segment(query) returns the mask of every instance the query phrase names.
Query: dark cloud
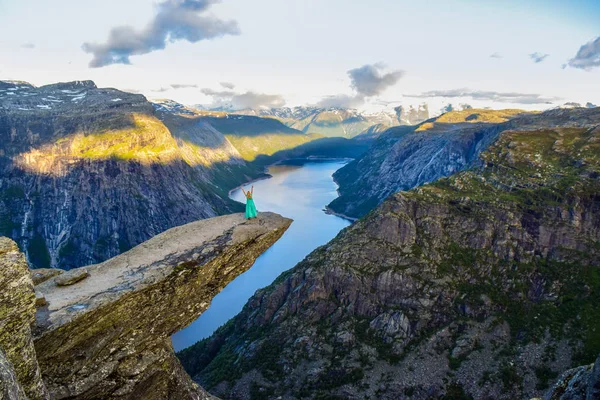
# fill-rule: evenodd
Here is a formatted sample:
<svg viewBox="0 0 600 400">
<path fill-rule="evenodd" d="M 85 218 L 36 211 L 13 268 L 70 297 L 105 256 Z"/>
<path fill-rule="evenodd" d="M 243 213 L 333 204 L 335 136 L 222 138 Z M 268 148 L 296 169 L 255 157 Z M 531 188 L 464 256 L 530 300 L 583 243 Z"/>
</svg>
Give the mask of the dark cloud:
<svg viewBox="0 0 600 400">
<path fill-rule="evenodd" d="M 396 84 L 405 73 L 401 70 L 397 70 L 386 73 L 383 72 L 385 66 L 380 63 L 369 65 L 365 65 L 361 67 L 349 70 L 347 73 L 351 81 L 350 86 L 355 93 L 354 95 L 338 94 L 323 97 L 316 105 L 320 107 L 356 108 L 364 104 L 366 98 L 376 96 L 382 93 L 388 88 Z"/>
<path fill-rule="evenodd" d="M 492 54 L 491 53 L 490 58 L 502 59 L 503 57 L 500 53 L 496 52 Z"/>
<path fill-rule="evenodd" d="M 473 107 L 469 104 L 464 103 L 460 104 L 460 106 L 462 109 L 463 110 L 473 109 Z"/>
<path fill-rule="evenodd" d="M 564 104 L 564 106 L 571 107 L 577 107 L 577 108 L 581 107 L 581 104 L 580 103 L 572 102 L 568 102 Z"/>
<path fill-rule="evenodd" d="M 484 100 L 508 103 L 525 104 L 550 104 L 561 99 L 554 97 L 544 97 L 539 94 L 530 94 L 514 92 L 477 91 L 464 88 L 462 89 L 443 90 L 435 91 L 430 91 L 414 95 L 406 95 L 406 97 L 425 98 L 435 97 L 450 98 L 468 97 L 474 100 Z"/>
<path fill-rule="evenodd" d="M 272 108 L 277 108 L 285 105 L 285 99 L 280 95 L 267 94 L 250 91 L 243 93 L 238 93 L 228 90 L 221 91 L 204 88 L 200 92 L 213 98 L 213 103 L 208 106 L 210 108 L 223 108 L 235 110 L 249 109 L 254 109 L 263 107 Z"/>
<path fill-rule="evenodd" d="M 590 70 L 597 67 L 600 67 L 600 36 L 594 39 L 580 47 L 578 52 L 575 57 L 568 61 L 568 66 L 579 69 Z M 563 68 L 567 66 L 566 64 Z"/>
<path fill-rule="evenodd" d="M 592 102 L 587 102 L 585 107 L 588 108 L 594 108 L 598 107 L 597 105 L 590 103 Z"/>
<path fill-rule="evenodd" d="M 396 84 L 400 78 L 404 76 L 404 71 L 398 70 L 387 73 L 382 73 L 384 65 L 379 63 L 377 64 L 369 65 L 365 65 L 359 68 L 349 70 L 348 74 L 351 80 L 351 88 L 355 90 L 357 94 L 366 97 L 370 97 L 379 95 L 388 88 Z"/>
<path fill-rule="evenodd" d="M 158 93 L 162 93 L 167 91 L 171 89 L 168 88 L 162 87 L 157 89 L 153 89 L 150 91 Z"/>
<path fill-rule="evenodd" d="M 32 49 L 36 47 L 37 46 L 33 43 L 25 43 L 20 46 L 23 48 L 28 49 Z"/>
<path fill-rule="evenodd" d="M 193 43 L 227 35 L 239 35 L 239 29 L 236 21 L 225 21 L 211 15 L 203 14 L 210 6 L 220 0 L 166 0 L 158 4 L 158 12 L 142 31 L 129 26 L 121 26 L 111 29 L 106 43 L 84 43 L 82 47 L 85 52 L 93 54 L 93 58 L 88 65 L 93 68 L 102 67 L 113 64 L 130 64 L 130 56 L 135 55 L 140 55 L 164 49 L 168 43 L 184 40 Z"/>
<path fill-rule="evenodd" d="M 196 84 L 171 84 L 171 87 L 174 89 L 194 88 L 198 88 L 198 85 Z"/>
<path fill-rule="evenodd" d="M 228 82 L 220 82 L 220 84 L 223 88 L 232 90 L 233 89 L 235 88 L 235 84 Z"/>
<path fill-rule="evenodd" d="M 548 56 L 549 58 L 549 54 L 544 54 L 537 52 L 533 53 L 528 56 L 536 63 L 540 63 L 544 61 Z"/>
</svg>

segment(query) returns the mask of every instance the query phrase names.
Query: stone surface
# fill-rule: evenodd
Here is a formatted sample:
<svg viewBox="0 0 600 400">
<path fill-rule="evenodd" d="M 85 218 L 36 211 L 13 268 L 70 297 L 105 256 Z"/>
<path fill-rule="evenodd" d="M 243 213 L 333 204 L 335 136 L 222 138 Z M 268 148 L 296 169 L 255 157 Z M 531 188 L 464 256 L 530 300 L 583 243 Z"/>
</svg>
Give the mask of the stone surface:
<svg viewBox="0 0 600 400">
<path fill-rule="evenodd" d="M 557 381 L 544 396 L 543 400 L 595 400 L 600 398 L 600 354 L 594 365 L 581 366 L 564 372 Z"/>
<path fill-rule="evenodd" d="M 225 285 L 252 265 L 255 259 L 278 239 L 292 221 L 271 213 L 260 213 L 258 219 L 247 221 L 241 213 L 198 221 L 165 231 L 125 253 L 100 264 L 84 267 L 91 275 L 73 286 L 57 286 L 55 280 L 63 276 L 52 278 L 35 287 L 36 292 L 46 298 L 48 305 L 38 309 L 35 332 L 35 344 L 44 379 L 53 399 L 204 399 L 209 397 L 184 371 L 173 353 L 170 336 L 193 321 L 208 308 L 211 300 Z"/>
<path fill-rule="evenodd" d="M 64 270 L 53 268 L 41 268 L 30 270 L 32 280 L 34 285 L 37 285 L 53 277 L 61 274 L 65 272 Z"/>
<path fill-rule="evenodd" d="M 7 384 L 5 379 L 9 379 L 8 384 L 3 390 L 8 390 L 12 396 L 17 396 L 20 391 L 16 390 L 14 384 L 9 384 L 15 375 L 23 390 L 29 399 L 47 399 L 47 393 L 41 378 L 32 338 L 30 326 L 34 321 L 35 315 L 35 297 L 31 278 L 26 260 L 14 241 L 0 236 L 0 353 L 2 353 L 2 359 L 0 368 L 3 382 L 2 386 Z"/>
<path fill-rule="evenodd" d="M 11 362 L 6 358 L 2 350 L 0 348 L 0 399 L 5 400 L 26 400 L 27 398 L 26 394 L 18 381 L 18 379 Z"/>
<path fill-rule="evenodd" d="M 69 286 L 79 282 L 89 277 L 89 272 L 84 268 L 79 268 L 67 272 L 58 276 L 54 279 L 54 283 L 58 286 Z"/>
</svg>

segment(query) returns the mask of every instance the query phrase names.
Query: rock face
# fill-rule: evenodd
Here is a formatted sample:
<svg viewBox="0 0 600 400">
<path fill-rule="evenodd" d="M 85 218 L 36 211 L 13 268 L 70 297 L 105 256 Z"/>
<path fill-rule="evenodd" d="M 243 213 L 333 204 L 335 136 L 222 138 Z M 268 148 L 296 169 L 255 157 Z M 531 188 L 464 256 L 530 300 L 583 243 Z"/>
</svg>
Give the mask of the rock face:
<svg viewBox="0 0 600 400">
<path fill-rule="evenodd" d="M 545 395 L 543 400 L 591 400 L 600 398 L 600 355 L 595 363 L 590 365 L 578 367 L 565 372 Z"/>
<path fill-rule="evenodd" d="M 252 115 L 276 118 L 288 126 L 306 133 L 311 133 L 323 135 L 327 137 L 337 137 L 352 138 L 362 133 L 371 132 L 375 130 L 382 130 L 383 126 L 387 128 L 402 125 L 413 125 L 421 122 L 429 118 L 428 105 L 422 105 L 417 108 L 398 107 L 393 110 L 371 113 L 361 112 L 354 109 L 335 107 L 310 107 L 278 108 L 255 110 L 250 109 L 234 111 L 233 114 Z"/>
<path fill-rule="evenodd" d="M 35 318 L 35 296 L 27 262 L 14 241 L 0 236 L 0 292 L 0 397 L 10 399 L 47 399 L 47 392 L 43 383 L 37 361 L 30 327 Z"/>
<path fill-rule="evenodd" d="M 407 190 L 474 166 L 478 163 L 480 153 L 496 140 L 501 131 L 513 129 L 531 130 L 562 126 L 595 126 L 600 118 L 597 109 L 554 110 L 539 114 L 528 114 L 515 110 L 469 110 L 453 111 L 413 128 L 403 127 L 393 128 L 382 134 L 380 139 L 363 155 L 335 173 L 334 177 L 339 186 L 340 197 L 336 198 L 329 206 L 333 211 L 354 218 L 361 217 L 378 205 L 391 194 L 401 190 Z"/>
<path fill-rule="evenodd" d="M 446 398 L 507 399 L 540 397 L 558 373 L 576 365 L 593 362 L 600 351 L 600 178 L 600 132 L 598 114 L 563 114 L 559 110 L 560 125 L 543 128 L 538 116 L 530 116 L 532 130 L 505 130 L 480 157 L 479 167 L 413 190 L 392 195 L 382 205 L 339 234 L 332 242 L 314 251 L 306 259 L 250 299 L 242 312 L 209 338 L 178 354 L 186 370 L 211 393 L 227 399 L 275 398 L 414 399 Z"/>
<path fill-rule="evenodd" d="M 174 355 L 170 341 L 170 336 L 190 323 L 206 310 L 214 296 L 228 283 L 251 266 L 256 258 L 276 241 L 292 221 L 270 213 L 261 213 L 257 220 L 247 221 L 241 213 L 199 221 L 168 230 L 123 254 L 99 264 L 82 268 L 89 277 L 69 286 L 58 286 L 56 280 L 67 274 L 51 278 L 35 287 L 36 292 L 47 300 L 47 306 L 38 308 L 34 333 L 35 347 L 43 378 L 52 399 L 204 399 L 210 397 L 189 378 Z"/>
<path fill-rule="evenodd" d="M 32 266 L 68 269 L 100 262 L 116 255 L 171 227 L 233 211 L 241 211 L 240 205 L 229 200 L 226 191 L 249 179 L 260 176 L 262 172 L 248 165 L 222 133 L 195 117 L 155 111 L 152 105 L 141 95 L 127 93 L 112 89 L 99 89 L 90 81 L 50 85 L 37 88 L 25 83 L 2 82 L 0 86 L 0 234 L 13 238 L 23 250 Z"/>
</svg>

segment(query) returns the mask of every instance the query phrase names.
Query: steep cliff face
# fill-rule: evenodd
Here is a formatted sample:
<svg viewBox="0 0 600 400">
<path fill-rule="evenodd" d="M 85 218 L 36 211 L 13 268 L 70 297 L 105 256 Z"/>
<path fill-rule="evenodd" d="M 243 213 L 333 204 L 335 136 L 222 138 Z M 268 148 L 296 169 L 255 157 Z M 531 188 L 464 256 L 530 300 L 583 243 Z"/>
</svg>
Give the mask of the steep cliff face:
<svg viewBox="0 0 600 400">
<path fill-rule="evenodd" d="M 0 398 L 13 400 L 32 399 L 46 399 L 48 394 L 42 380 L 35 353 L 31 331 L 31 327 L 35 319 L 35 296 L 27 262 L 14 241 L 4 237 L 0 237 L 0 382 Z"/>
<path fill-rule="evenodd" d="M 46 398 L 46 386 L 51 399 L 207 399 L 212 398 L 190 379 L 173 353 L 170 336 L 190 323 L 207 309 L 213 297 L 229 282 L 250 267 L 258 256 L 279 239 L 292 221 L 271 213 L 262 213 L 257 220 L 247 221 L 242 214 L 234 214 L 195 222 L 166 231 L 123 254 L 99 264 L 72 270 L 46 280 L 35 287 L 38 305 L 32 338 L 29 328 L 34 316 L 34 292 L 24 258 L 13 242 L 4 238 L 0 242 L 0 276 L 10 278 L 16 264 L 21 274 L 6 287 L 0 302 L 2 333 L 0 337 L 0 349 L 14 367 L 18 383 L 31 399 Z M 0 362 L 1 383 L 15 392 L 11 371 Z"/>
<path fill-rule="evenodd" d="M 226 190 L 252 177 L 260 176 L 261 172 L 247 165 L 234 147 L 218 131 L 196 119 L 173 115 L 156 115 L 153 107 L 143 96 L 121 92 L 114 89 L 99 89 L 90 81 L 43 86 L 38 89 L 26 84 L 4 83 L 0 91 L 0 234 L 12 237 L 25 252 L 33 267 L 57 267 L 67 269 L 102 261 L 116 255 L 169 228 L 195 220 L 237 210 L 241 207 L 228 199 Z"/>
<path fill-rule="evenodd" d="M 600 351 L 600 179 L 600 129 L 585 119 L 571 123 L 584 125 L 576 128 L 561 127 L 503 132 L 493 146 L 481 154 L 481 167 L 407 192 L 398 193 L 278 279 L 269 287 L 256 293 L 240 314 L 211 337 L 179 354 L 185 369 L 213 393 L 229 399 L 274 398 L 416 399 L 443 398 L 513 399 L 540 396 L 557 374 L 574 365 L 592 362 Z M 542 125 L 534 115 L 531 122 Z"/>
<path fill-rule="evenodd" d="M 544 400 L 591 400 L 600 398 L 600 355 L 595 363 L 574 368 L 564 372 L 553 386 L 543 397 Z"/>
<path fill-rule="evenodd" d="M 496 140 L 501 131 L 512 129 L 521 129 L 532 130 L 547 127 L 580 125 L 581 126 L 594 126 L 600 120 L 599 111 L 595 110 L 554 110 L 539 114 L 527 114 L 517 110 L 469 110 L 448 112 L 433 120 L 424 123 L 415 128 L 401 127 L 390 129 L 362 156 L 335 173 L 334 177 L 339 185 L 340 196 L 328 206 L 334 211 L 355 218 L 361 217 L 378 205 L 391 194 L 401 190 L 407 190 L 473 166 L 478 162 L 478 155 Z"/>
</svg>

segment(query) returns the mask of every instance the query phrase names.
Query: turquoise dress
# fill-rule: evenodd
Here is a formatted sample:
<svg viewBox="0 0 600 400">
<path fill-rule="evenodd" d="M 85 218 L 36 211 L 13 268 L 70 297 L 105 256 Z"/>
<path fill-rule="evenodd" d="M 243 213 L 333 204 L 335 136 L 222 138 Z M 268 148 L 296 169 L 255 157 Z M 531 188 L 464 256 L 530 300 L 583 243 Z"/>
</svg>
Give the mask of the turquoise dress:
<svg viewBox="0 0 600 400">
<path fill-rule="evenodd" d="M 246 200 L 246 208 L 245 217 L 248 219 L 252 219 L 257 217 L 257 210 L 254 202 L 252 197 L 247 195 Z"/>
</svg>

